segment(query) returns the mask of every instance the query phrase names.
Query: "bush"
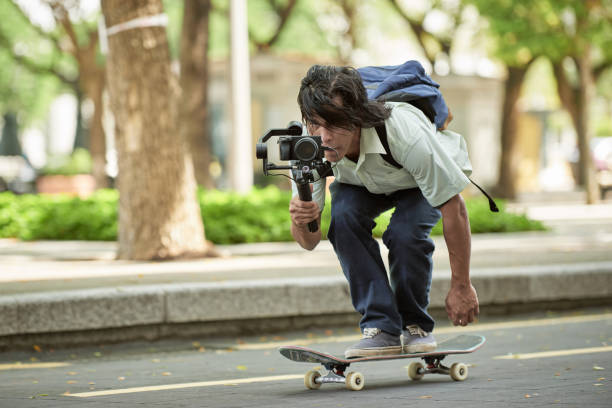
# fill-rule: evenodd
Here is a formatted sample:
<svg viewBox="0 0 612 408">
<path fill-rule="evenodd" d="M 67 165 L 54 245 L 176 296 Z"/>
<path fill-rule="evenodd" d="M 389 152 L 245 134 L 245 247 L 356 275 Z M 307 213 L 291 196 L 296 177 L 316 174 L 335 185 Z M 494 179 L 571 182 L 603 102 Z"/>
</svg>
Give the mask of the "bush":
<svg viewBox="0 0 612 408">
<path fill-rule="evenodd" d="M 63 240 L 117 240 L 118 194 L 117 190 L 100 190 L 85 199 L 64 195 L 14 195 L 8 192 L 0 193 L 0 238 L 15 237 L 24 240 L 46 239 Z M 209 191 L 199 190 L 198 195 L 207 239 L 219 244 L 283 241 L 292 241 L 288 208 L 292 193 L 271 186 L 264 188 L 255 188 L 250 194 L 244 195 L 213 190 Z M 546 229 L 540 222 L 531 220 L 524 216 L 505 212 L 503 202 L 498 202 L 500 213 L 490 213 L 485 199 L 467 199 L 466 203 L 469 211 L 472 233 L 491 232 L 507 232 Z M 392 210 L 379 216 L 373 233 L 375 237 L 381 237 L 390 219 Z M 322 217 L 322 234 L 326 237 L 330 219 L 329 196 Z M 432 234 L 442 234 L 441 221 L 433 230 Z"/>
<path fill-rule="evenodd" d="M 77 148 L 69 156 L 52 156 L 50 159 L 50 164 L 45 167 L 42 171 L 42 174 L 47 175 L 67 175 L 90 174 L 92 170 L 92 160 L 90 152 L 83 148 Z"/>
</svg>

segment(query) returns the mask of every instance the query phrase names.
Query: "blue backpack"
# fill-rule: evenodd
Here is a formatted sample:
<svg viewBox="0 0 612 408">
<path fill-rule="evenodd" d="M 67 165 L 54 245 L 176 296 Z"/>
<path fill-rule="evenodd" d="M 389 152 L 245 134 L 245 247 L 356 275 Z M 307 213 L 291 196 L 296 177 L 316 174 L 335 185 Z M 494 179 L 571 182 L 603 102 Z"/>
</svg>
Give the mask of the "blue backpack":
<svg viewBox="0 0 612 408">
<path fill-rule="evenodd" d="M 377 99 L 382 101 L 399 102 L 407 102 L 412 104 L 423 112 L 438 129 L 442 128 L 448 116 L 448 108 L 439 89 L 439 85 L 428 76 L 419 62 L 411 60 L 397 66 L 370 66 L 357 69 L 360 74 L 369 99 Z"/>
<path fill-rule="evenodd" d="M 426 74 L 421 64 L 417 61 L 411 60 L 397 66 L 370 66 L 357 69 L 360 74 L 369 99 L 393 102 L 407 102 L 421 110 L 438 129 L 442 128 L 448 116 L 448 108 L 439 89 L 439 85 Z M 386 126 L 383 124 L 374 128 L 386 152 L 382 157 L 387 162 L 397 168 L 403 167 L 396 161 L 391 154 L 387 139 Z M 494 201 L 484 189 L 470 179 L 471 183 L 479 189 L 487 198 L 491 212 L 500 212 Z"/>
</svg>

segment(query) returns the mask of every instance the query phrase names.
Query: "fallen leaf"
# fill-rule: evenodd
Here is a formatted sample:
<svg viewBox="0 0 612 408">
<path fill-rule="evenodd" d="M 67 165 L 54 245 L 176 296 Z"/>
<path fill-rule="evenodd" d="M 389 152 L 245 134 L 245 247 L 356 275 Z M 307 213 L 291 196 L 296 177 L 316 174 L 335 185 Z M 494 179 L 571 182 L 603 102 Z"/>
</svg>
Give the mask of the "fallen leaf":
<svg viewBox="0 0 612 408">
<path fill-rule="evenodd" d="M 607 379 L 605 377 L 601 377 L 597 379 L 599 380 L 597 381 L 603 381 Z"/>
<path fill-rule="evenodd" d="M 119 382 L 120 381 L 124 381 L 125 379 L 125 377 L 118 377 Z"/>
<path fill-rule="evenodd" d="M 331 336 L 333 335 L 333 331 L 328 329 L 329 330 L 325 330 L 325 332 L 324 332 L 326 336 Z"/>
<path fill-rule="evenodd" d="M 195 341 L 193 343 L 192 341 L 192 346 L 196 348 L 198 348 L 202 345 L 199 342 Z"/>
<path fill-rule="evenodd" d="M 39 360 L 35 357 L 31 357 L 30 360 L 32 362 L 38 362 Z"/>
<path fill-rule="evenodd" d="M 206 351 L 205 347 L 200 347 L 198 350 L 198 352 L 204 352 Z"/>
<path fill-rule="evenodd" d="M 162 376 L 170 376 L 173 374 L 170 372 L 162 372 Z"/>
<path fill-rule="evenodd" d="M 560 372 L 556 372 L 554 375 L 558 377 L 559 376 L 561 376 L 561 373 Z"/>
<path fill-rule="evenodd" d="M 160 363 L 161 360 L 159 359 L 152 359 L 151 361 L 154 363 Z"/>
<path fill-rule="evenodd" d="M 523 397 L 527 398 L 531 398 L 531 395 L 529 394 L 525 394 L 525 396 Z"/>
<path fill-rule="evenodd" d="M 102 355 L 102 353 L 100 352 L 95 352 L 92 354 L 96 357 L 101 357 Z"/>
<path fill-rule="evenodd" d="M 428 395 L 423 395 L 425 396 L 420 396 L 419 399 L 429 399 L 433 398 L 432 396 Z"/>
<path fill-rule="evenodd" d="M 88 385 L 94 385 L 97 383 L 93 382 L 88 382 Z"/>
<path fill-rule="evenodd" d="M 33 348 L 35 351 L 40 353 L 41 351 L 42 353 L 42 350 L 40 346 L 36 345 L 34 345 Z"/>
<path fill-rule="evenodd" d="M 78 382 L 74 380 L 70 380 L 66 382 L 68 383 L 66 384 L 75 384 Z"/>
<path fill-rule="evenodd" d="M 67 372 L 67 375 L 72 376 L 74 376 L 78 374 L 77 372 L 71 371 L 72 372 Z"/>
<path fill-rule="evenodd" d="M 247 367 L 243 365 L 240 365 L 236 367 L 237 370 L 242 371 L 246 371 L 247 369 Z"/>
</svg>

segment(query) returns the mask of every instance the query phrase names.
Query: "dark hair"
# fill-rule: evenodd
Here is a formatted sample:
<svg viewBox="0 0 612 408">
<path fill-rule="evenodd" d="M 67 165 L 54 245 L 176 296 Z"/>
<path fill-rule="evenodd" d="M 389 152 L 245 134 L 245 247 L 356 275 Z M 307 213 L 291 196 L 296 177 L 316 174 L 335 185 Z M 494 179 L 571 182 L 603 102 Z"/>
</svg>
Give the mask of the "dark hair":
<svg viewBox="0 0 612 408">
<path fill-rule="evenodd" d="M 391 109 L 386 107 L 382 101 L 369 100 L 359 72 L 351 67 L 345 67 L 314 65 L 308 71 L 306 75 L 302 80 L 300 90 L 298 94 L 298 102 L 304 123 L 331 126 L 352 130 L 357 127 L 362 128 L 369 128 L 382 124 L 390 115 Z M 342 101 L 341 105 L 333 100 L 338 95 Z M 321 119 L 325 122 L 320 124 Z"/>
</svg>

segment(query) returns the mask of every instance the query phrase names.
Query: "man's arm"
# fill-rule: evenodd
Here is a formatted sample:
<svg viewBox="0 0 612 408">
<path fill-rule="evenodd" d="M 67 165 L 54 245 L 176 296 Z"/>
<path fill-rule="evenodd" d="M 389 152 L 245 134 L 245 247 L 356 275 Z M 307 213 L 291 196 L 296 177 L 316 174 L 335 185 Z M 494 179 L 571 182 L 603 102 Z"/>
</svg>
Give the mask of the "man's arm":
<svg viewBox="0 0 612 408">
<path fill-rule="evenodd" d="M 469 274 L 471 247 L 471 237 L 468 213 L 461 195 L 457 194 L 441 207 L 443 222 L 443 233 L 448 249 L 452 276 L 450 289 L 446 299 L 446 309 L 449 317 L 454 325 L 460 325 L 465 326 L 474 321 L 474 317 L 479 314 L 479 306 L 476 292 L 471 283 Z"/>
<path fill-rule="evenodd" d="M 321 223 L 320 209 L 317 203 L 313 201 L 301 201 L 297 195 L 291 199 L 289 209 L 292 221 L 291 228 L 291 232 L 294 239 L 305 249 L 312 250 L 317 246 L 321 239 L 320 223 Z M 308 230 L 308 223 L 314 220 L 317 221 L 319 227 L 316 232 L 313 233 Z"/>
</svg>

